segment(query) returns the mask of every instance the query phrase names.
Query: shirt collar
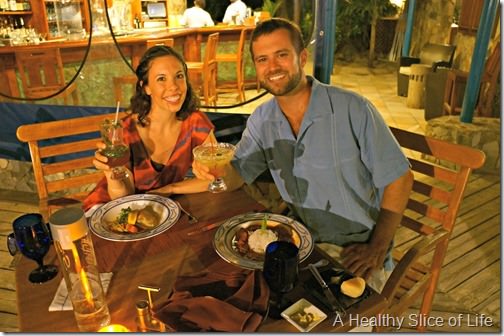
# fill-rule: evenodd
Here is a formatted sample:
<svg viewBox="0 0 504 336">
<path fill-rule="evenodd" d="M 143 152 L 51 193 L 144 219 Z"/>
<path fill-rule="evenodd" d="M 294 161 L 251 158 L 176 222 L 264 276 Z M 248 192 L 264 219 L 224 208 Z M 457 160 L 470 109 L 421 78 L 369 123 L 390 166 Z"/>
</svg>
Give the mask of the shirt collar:
<svg viewBox="0 0 504 336">
<path fill-rule="evenodd" d="M 304 118 L 307 122 L 318 118 L 327 114 L 327 108 L 319 108 L 322 107 L 331 107 L 329 97 L 327 93 L 326 85 L 322 83 L 315 78 L 309 75 L 306 76 L 309 84 L 311 84 L 311 91 L 310 98 Z M 277 100 L 274 96 L 272 99 L 273 108 L 274 112 L 269 115 L 270 121 L 284 121 L 285 117 L 282 112 Z"/>
</svg>

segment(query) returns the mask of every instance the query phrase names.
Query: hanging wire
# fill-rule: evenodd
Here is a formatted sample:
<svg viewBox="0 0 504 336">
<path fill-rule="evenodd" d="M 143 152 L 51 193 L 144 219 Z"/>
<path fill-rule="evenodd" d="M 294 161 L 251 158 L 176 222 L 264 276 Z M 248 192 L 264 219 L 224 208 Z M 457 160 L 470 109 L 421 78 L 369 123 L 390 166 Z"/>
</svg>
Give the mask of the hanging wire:
<svg viewBox="0 0 504 336">
<path fill-rule="evenodd" d="M 248 104 L 257 100 L 264 96 L 269 92 L 265 91 L 243 102 L 238 103 L 233 105 L 218 105 L 214 106 L 200 105 L 200 108 L 205 109 L 230 109 L 239 107 Z M 135 71 L 125 56 L 122 52 L 119 46 L 114 34 L 113 29 L 106 4 L 106 0 L 104 0 L 104 5 L 106 13 L 106 17 L 107 21 L 114 43 L 120 54 L 122 59 L 126 63 L 133 73 L 135 73 Z"/>
<path fill-rule="evenodd" d="M 85 51 L 84 57 L 76 73 L 68 83 L 56 92 L 48 96 L 36 98 L 18 97 L 14 97 L 0 92 L 0 96 L 13 100 L 26 101 L 38 101 L 52 98 L 64 92 L 77 78 L 80 74 L 87 60 L 90 51 L 93 31 L 92 27 L 93 21 L 93 17 L 91 8 L 91 0 L 87 0 L 88 6 L 88 12 L 90 20 L 90 28 L 88 42 Z M 103 0 L 107 23 L 113 40 L 113 42 L 121 57 L 131 71 L 135 74 L 135 71 L 132 66 L 123 53 L 115 37 L 109 14 L 106 0 Z M 200 108 L 205 109 L 230 109 L 239 107 L 255 101 L 265 96 L 269 92 L 265 91 L 243 102 L 231 105 L 223 105 L 211 106 L 201 105 Z M 315 40 L 315 31 L 317 16 L 315 16 L 312 25 L 312 31 L 310 40 L 306 44 L 306 48 L 309 44 L 313 44 Z M 315 3 L 315 10 L 318 5 L 318 0 L 313 0 L 312 3 Z M 313 13 L 317 13 L 316 9 Z"/>
</svg>

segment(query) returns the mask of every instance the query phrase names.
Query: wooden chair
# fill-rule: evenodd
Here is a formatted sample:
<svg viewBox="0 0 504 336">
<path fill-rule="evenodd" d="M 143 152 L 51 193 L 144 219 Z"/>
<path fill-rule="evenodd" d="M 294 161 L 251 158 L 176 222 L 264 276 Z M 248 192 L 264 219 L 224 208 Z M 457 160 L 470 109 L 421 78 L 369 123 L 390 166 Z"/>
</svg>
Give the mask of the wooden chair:
<svg viewBox="0 0 504 336">
<path fill-rule="evenodd" d="M 225 53 L 217 54 L 216 59 L 218 64 L 224 62 L 235 63 L 236 71 L 236 84 L 230 87 L 226 85 L 217 85 L 217 92 L 230 92 L 237 91 L 240 103 L 245 101 L 244 74 L 244 53 L 245 45 L 247 34 L 249 30 L 244 28 L 241 32 L 239 37 L 237 49 L 234 53 L 224 54 Z"/>
<path fill-rule="evenodd" d="M 124 86 L 128 85 L 133 87 L 133 91 L 137 81 L 137 79 L 136 75 L 129 75 L 125 76 L 113 77 L 113 82 L 114 98 L 116 102 L 120 102 L 121 106 L 127 106 L 129 105 L 129 101 L 123 101 L 123 96 Z"/>
<path fill-rule="evenodd" d="M 241 140 L 242 134 L 246 127 L 246 123 L 249 116 L 249 114 L 230 113 L 213 112 L 205 112 L 215 127 L 214 135 L 219 142 L 225 142 L 229 143 L 236 144 Z"/>
<path fill-rule="evenodd" d="M 484 153 L 478 150 L 394 128 L 390 128 L 403 149 L 411 154 L 409 158 L 415 177 L 412 191 L 399 229 L 396 235 L 396 240 L 399 233 L 416 237 L 408 242 L 411 247 L 403 253 L 394 248 L 393 255 L 396 265 L 382 292 L 389 302 L 389 306 L 382 314 L 389 316 L 399 316 L 421 296 L 423 297 L 420 309 L 420 314 L 429 315 L 438 280 L 450 237 L 469 176 L 472 170 L 481 167 L 486 159 Z M 447 163 L 456 164 L 459 170 L 453 170 L 445 167 Z M 423 331 L 425 326 L 418 325 L 418 330 Z"/>
<path fill-rule="evenodd" d="M 146 45 L 147 49 L 157 45 L 161 45 L 169 47 L 174 47 L 174 39 L 172 38 L 167 38 L 163 39 L 146 40 Z"/>
<path fill-rule="evenodd" d="M 17 68 L 20 77 L 25 98 L 40 98 L 49 96 L 64 88 L 66 84 L 64 74 L 64 69 L 59 48 L 28 48 L 21 51 L 16 51 L 15 56 Z M 73 105 L 79 105 L 79 100 L 76 83 L 74 82 L 68 86 L 66 90 L 61 93 L 61 96 L 64 100 L 65 105 L 68 105 L 68 96 L 72 95 L 73 101 Z"/>
<path fill-rule="evenodd" d="M 123 97 L 123 94 L 125 87 L 130 86 L 133 93 L 134 93 L 136 82 L 137 84 L 137 79 L 136 75 L 127 75 L 123 76 L 117 76 L 112 78 L 113 82 L 113 86 L 114 96 L 115 102 L 120 102 L 120 106 L 129 106 L 130 103 L 128 97 Z"/>
<path fill-rule="evenodd" d="M 501 59 L 500 40 L 493 48 L 486 62 L 484 72 L 482 75 L 479 94 L 478 102 L 476 106 L 476 115 L 481 116 L 491 116 L 493 108 L 493 100 L 496 94 L 497 82 L 500 75 L 501 65 Z M 461 114 L 463 99 L 465 92 L 465 88 L 468 76 L 468 72 L 455 69 L 451 69 L 448 73 L 447 78 L 444 95 L 443 110 L 445 115 Z"/>
<path fill-rule="evenodd" d="M 60 120 L 23 125 L 17 128 L 17 137 L 20 141 L 28 143 L 32 162 L 36 186 L 40 202 L 41 213 L 45 216 L 50 215 L 53 210 L 62 207 L 80 203 L 90 191 L 90 189 L 82 191 L 83 187 L 92 185 L 97 182 L 103 177 L 103 173 L 95 169 L 92 162 L 96 148 L 96 143 L 100 140 L 99 129 L 100 123 L 106 118 L 115 119 L 115 113 Z M 124 116 L 125 112 L 121 112 L 120 117 Z"/>
<path fill-rule="evenodd" d="M 217 47 L 219 39 L 219 33 L 214 33 L 209 35 L 206 45 L 203 60 L 202 62 L 186 62 L 188 67 L 189 73 L 197 74 L 201 74 L 203 78 L 203 94 L 205 105 L 209 106 L 212 105 L 216 106 L 218 96 L 216 87 L 217 83 L 217 63 L 216 59 L 217 51 Z"/>
</svg>

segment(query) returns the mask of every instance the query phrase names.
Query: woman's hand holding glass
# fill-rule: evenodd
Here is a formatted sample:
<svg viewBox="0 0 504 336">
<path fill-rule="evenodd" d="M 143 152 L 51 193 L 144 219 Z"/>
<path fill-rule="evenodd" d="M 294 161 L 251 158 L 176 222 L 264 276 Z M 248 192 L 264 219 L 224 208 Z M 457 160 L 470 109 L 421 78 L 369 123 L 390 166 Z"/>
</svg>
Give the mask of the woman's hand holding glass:
<svg viewBox="0 0 504 336">
<path fill-rule="evenodd" d="M 102 141 L 98 145 L 99 150 L 95 154 L 94 164 L 97 169 L 101 169 L 107 172 L 110 179 L 116 180 L 120 180 L 128 177 L 128 171 L 123 167 L 129 163 L 130 155 L 129 149 L 123 139 L 123 130 L 120 123 L 116 123 L 110 120 L 105 120 L 100 127 Z"/>
<path fill-rule="evenodd" d="M 103 171 L 109 177 L 113 179 L 116 177 L 113 172 L 114 168 L 121 166 L 120 163 L 125 166 L 129 161 L 130 155 L 128 150 L 125 156 L 120 158 L 121 163 L 118 159 L 105 156 L 102 151 L 107 147 L 104 142 L 101 141 L 96 144 L 98 149 L 95 153 L 95 157 L 93 161 L 94 166 L 98 169 Z M 120 168 L 125 170 L 127 175 L 129 174 L 128 169 L 124 166 Z"/>
</svg>

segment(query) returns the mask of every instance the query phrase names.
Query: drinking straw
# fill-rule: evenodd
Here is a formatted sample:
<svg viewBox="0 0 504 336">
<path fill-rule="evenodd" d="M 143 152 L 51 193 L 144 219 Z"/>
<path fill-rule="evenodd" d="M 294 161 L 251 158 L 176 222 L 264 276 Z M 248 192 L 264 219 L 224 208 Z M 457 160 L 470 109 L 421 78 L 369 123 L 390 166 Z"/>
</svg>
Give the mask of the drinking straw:
<svg viewBox="0 0 504 336">
<path fill-rule="evenodd" d="M 120 106 L 120 101 L 117 101 L 117 104 L 115 118 L 114 125 L 117 125 L 118 121 L 118 117 Z"/>
<path fill-rule="evenodd" d="M 216 146 L 216 140 L 215 138 L 213 129 L 211 130 L 210 131 L 210 132 L 208 136 L 210 138 L 210 142 L 212 146 L 212 147 Z"/>
</svg>

